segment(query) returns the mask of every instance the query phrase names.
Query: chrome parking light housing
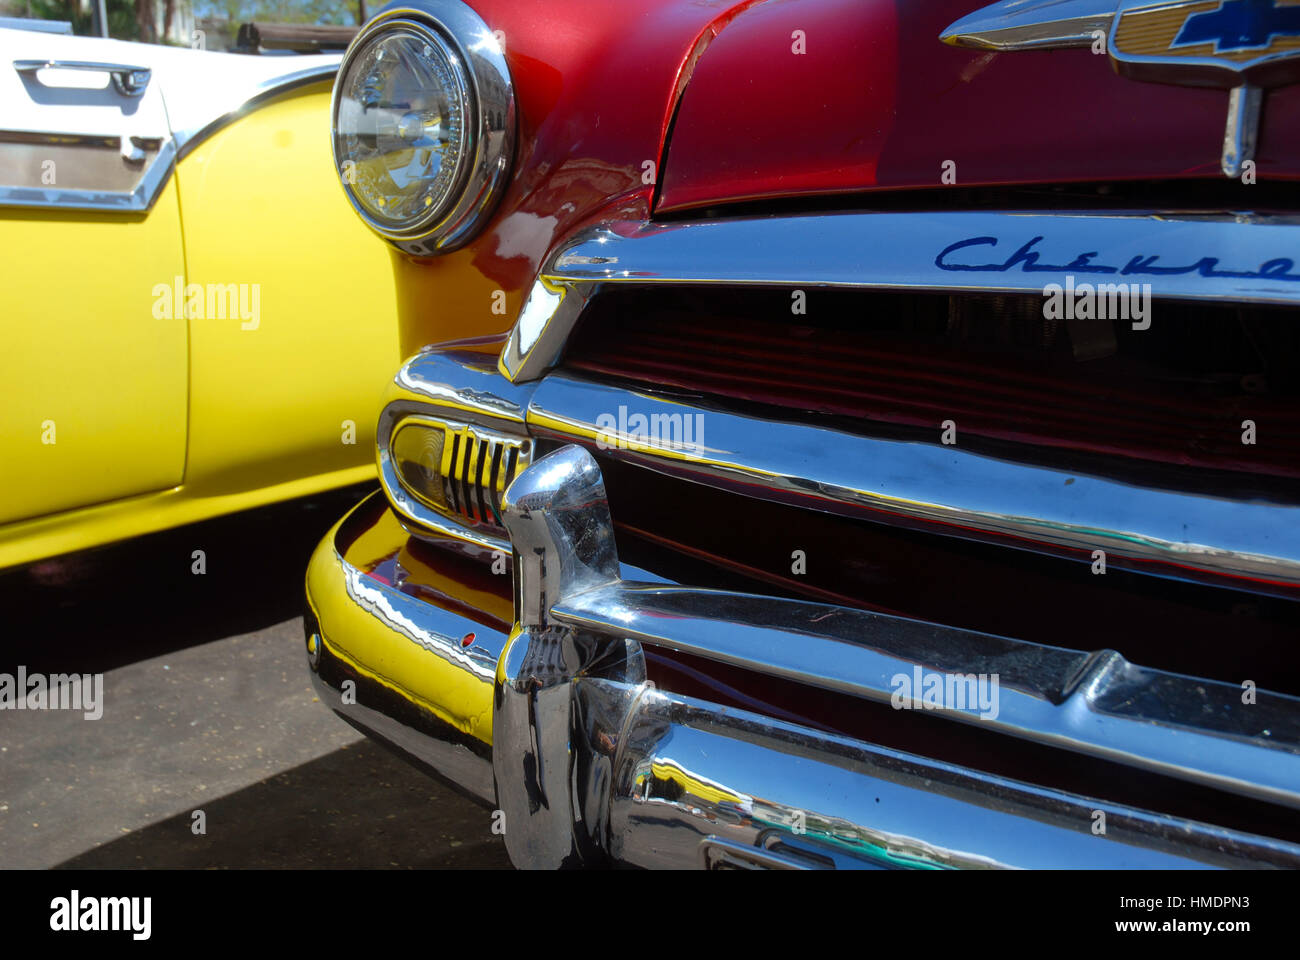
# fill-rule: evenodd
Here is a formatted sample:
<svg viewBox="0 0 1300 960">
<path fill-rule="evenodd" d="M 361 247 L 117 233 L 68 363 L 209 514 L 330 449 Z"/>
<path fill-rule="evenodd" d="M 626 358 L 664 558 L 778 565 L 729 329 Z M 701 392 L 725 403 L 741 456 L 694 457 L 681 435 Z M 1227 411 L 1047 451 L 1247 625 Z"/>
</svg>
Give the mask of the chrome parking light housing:
<svg viewBox="0 0 1300 960">
<path fill-rule="evenodd" d="M 331 130 L 335 163 L 347 197 L 359 216 L 375 231 L 410 255 L 435 255 L 463 246 L 482 227 L 503 191 L 514 149 L 515 108 L 510 76 L 498 37 L 474 11 L 459 0 L 419 0 L 390 4 L 362 29 L 347 50 L 334 87 L 331 109 Z M 385 105 L 384 96 L 400 92 L 401 117 L 396 115 L 397 101 Z"/>
</svg>

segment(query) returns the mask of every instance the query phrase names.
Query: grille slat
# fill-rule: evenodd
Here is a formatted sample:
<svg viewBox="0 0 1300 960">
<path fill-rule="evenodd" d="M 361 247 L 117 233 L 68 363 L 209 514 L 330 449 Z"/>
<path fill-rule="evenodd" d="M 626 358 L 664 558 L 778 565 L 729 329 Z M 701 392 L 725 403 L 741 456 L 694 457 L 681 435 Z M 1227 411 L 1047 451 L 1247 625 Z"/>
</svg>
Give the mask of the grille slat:
<svg viewBox="0 0 1300 960">
<path fill-rule="evenodd" d="M 435 424 L 444 434 L 438 468 L 445 501 L 445 508 L 449 513 L 477 525 L 486 525 L 501 529 L 501 505 L 505 490 L 517 472 L 531 461 L 532 440 L 526 438 L 507 436 L 482 426 L 443 423 Z M 429 418 L 418 417 L 427 427 L 431 425 Z"/>
<path fill-rule="evenodd" d="M 1043 298 L 873 294 L 815 291 L 806 316 L 790 317 L 788 291 L 731 289 L 712 293 L 657 288 L 625 291 L 594 301 L 568 345 L 563 364 L 573 370 L 650 387 L 860 421 L 868 434 L 876 425 L 937 432 L 943 421 L 953 419 L 961 436 L 1013 443 L 1026 448 L 1166 464 L 1176 469 L 1201 467 L 1275 478 L 1300 478 L 1300 336 L 1293 318 L 1275 309 L 1155 301 L 1150 331 L 1132 331 L 1128 322 L 1116 321 L 1114 355 L 1076 360 L 1067 322 L 1042 317 Z M 1242 423 L 1255 421 L 1261 442 L 1242 444 Z"/>
</svg>

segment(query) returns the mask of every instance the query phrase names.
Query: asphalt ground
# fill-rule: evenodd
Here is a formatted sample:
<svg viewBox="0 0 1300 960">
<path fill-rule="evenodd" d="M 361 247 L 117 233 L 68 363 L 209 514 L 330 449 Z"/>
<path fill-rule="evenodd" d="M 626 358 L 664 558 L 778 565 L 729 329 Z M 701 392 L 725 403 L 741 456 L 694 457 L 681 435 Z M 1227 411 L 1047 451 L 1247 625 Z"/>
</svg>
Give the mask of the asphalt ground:
<svg viewBox="0 0 1300 960">
<path fill-rule="evenodd" d="M 303 577 L 310 552 L 330 525 L 369 489 L 354 489 L 269 507 L 64 557 L 0 574 L 0 673 L 104 673 L 103 714 L 98 720 L 70 710 L 0 710 L 0 868 L 509 868 L 502 838 L 491 833 L 491 814 L 360 735 L 316 701 L 306 666 L 301 617 Z M 204 550 L 206 573 L 194 574 L 192 552 Z"/>
</svg>

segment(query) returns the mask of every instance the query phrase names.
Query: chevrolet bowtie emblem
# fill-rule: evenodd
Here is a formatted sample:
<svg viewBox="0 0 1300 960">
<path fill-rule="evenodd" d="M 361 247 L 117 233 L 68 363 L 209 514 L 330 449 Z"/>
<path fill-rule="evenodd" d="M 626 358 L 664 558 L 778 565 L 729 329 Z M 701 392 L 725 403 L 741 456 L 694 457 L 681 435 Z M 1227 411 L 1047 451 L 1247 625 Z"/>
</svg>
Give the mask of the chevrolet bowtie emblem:
<svg viewBox="0 0 1300 960">
<path fill-rule="evenodd" d="M 940 37 L 945 43 L 999 51 L 1093 46 L 1101 36 L 1116 72 L 1138 80 L 1229 89 L 1229 103 L 1221 162 L 1224 175 L 1238 177 L 1245 163 L 1253 158 L 1264 90 L 1300 81 L 1300 0 L 1003 0 L 953 23 Z"/>
</svg>

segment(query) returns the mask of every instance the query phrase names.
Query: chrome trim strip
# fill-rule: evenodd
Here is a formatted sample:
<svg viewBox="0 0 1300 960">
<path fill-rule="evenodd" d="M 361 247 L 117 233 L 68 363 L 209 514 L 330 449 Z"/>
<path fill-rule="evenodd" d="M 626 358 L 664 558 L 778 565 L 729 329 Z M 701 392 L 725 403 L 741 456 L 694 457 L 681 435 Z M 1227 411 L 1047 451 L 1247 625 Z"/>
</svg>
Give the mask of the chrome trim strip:
<svg viewBox="0 0 1300 960">
<path fill-rule="evenodd" d="M 609 804 L 609 853 L 614 860 L 648 868 L 701 867 L 700 844 L 716 837 L 761 854 L 782 847 L 826 860 L 838 868 L 1092 868 L 1121 869 L 1293 866 L 1300 862 L 1300 850 L 1295 845 L 1019 782 L 655 690 L 646 691 L 621 729 L 594 727 L 590 734 L 619 737 Z M 578 703 L 609 702 L 623 691 L 611 682 L 585 678 L 576 683 Z M 1099 812 L 1105 814 L 1105 835 L 1091 833 Z"/>
<path fill-rule="evenodd" d="M 495 355 L 452 349 L 429 349 L 410 358 L 399 369 L 384 396 L 384 406 L 398 401 L 448 411 L 458 419 L 469 419 L 488 425 L 523 427 L 535 384 L 515 385 L 497 375 Z"/>
<path fill-rule="evenodd" d="M 944 30 L 940 37 L 943 42 L 951 45 L 998 51 L 1030 50 L 1045 47 L 1057 48 L 1088 47 L 1094 43 L 1093 32 L 1098 31 L 1108 35 L 1117 7 L 1117 0 L 1004 0 L 959 19 Z"/>
<path fill-rule="evenodd" d="M 606 284 L 704 284 L 1042 294 L 1045 284 L 1078 280 L 1150 284 L 1153 298 L 1287 304 L 1300 304 L 1300 270 L 1296 269 L 1300 221 L 1241 214 L 1171 214 L 1156 212 L 927 212 L 901 213 L 832 213 L 813 216 L 777 216 L 663 224 L 619 222 L 590 227 L 559 247 L 543 265 L 501 355 L 500 370 L 512 382 L 534 381 L 555 365 L 581 312 Z"/>
<path fill-rule="evenodd" d="M 172 130 L 178 149 L 178 159 L 182 159 L 208 138 L 266 102 L 292 90 L 331 78 L 337 73 L 340 57 L 328 57 L 328 62 L 316 63 L 261 80 L 251 88 L 240 89 L 220 108 L 222 112 L 201 118 L 185 116 L 185 124 Z M 169 116 L 174 113 L 169 104 Z M 168 95 L 164 89 L 164 101 Z"/>
<path fill-rule="evenodd" d="M 1191 578 L 1196 572 L 1300 586 L 1300 506 L 1228 499 L 1131 485 L 1109 479 L 1003 460 L 951 446 L 873 438 L 812 425 L 760 419 L 554 373 L 538 383 L 528 406 L 527 423 L 533 435 L 602 446 L 606 455 L 697 482 L 822 511 L 879 520 L 882 512 L 893 523 L 916 526 L 945 535 L 991 540 L 1022 549 L 1053 548 L 1084 552 L 1085 560 L 1098 548 L 1110 555 L 1163 564 L 1161 575 Z M 674 447 L 650 442 L 642 435 L 607 426 L 622 407 L 648 417 L 702 417 L 704 443 Z"/>
<path fill-rule="evenodd" d="M 935 714 L 1019 737 L 1300 809 L 1300 698 L 1259 690 L 1256 703 L 1243 705 L 1241 686 L 1174 674 L 1133 664 L 1112 649 L 1085 653 L 848 608 L 719 591 L 618 582 L 564 598 L 552 605 L 549 616 L 582 632 L 629 638 L 813 686 L 886 704 L 896 699 L 902 676 L 920 699 L 922 676 L 997 677 L 999 694 L 991 710 L 965 699 L 976 688 L 961 686 L 961 703 L 948 705 Z"/>
<path fill-rule="evenodd" d="M 71 189 L 54 186 L 38 187 L 0 186 L 0 206 L 42 209 L 60 209 L 136 213 L 150 210 L 168 180 L 176 162 L 175 140 L 165 139 L 131 192 L 105 190 Z M 65 144 L 75 139 L 101 140 L 101 137 L 79 137 L 72 135 L 23 133 L 23 139 L 29 141 L 36 136 L 55 144 Z M 5 141 L 4 133 L 0 132 L 0 145 Z"/>
</svg>

